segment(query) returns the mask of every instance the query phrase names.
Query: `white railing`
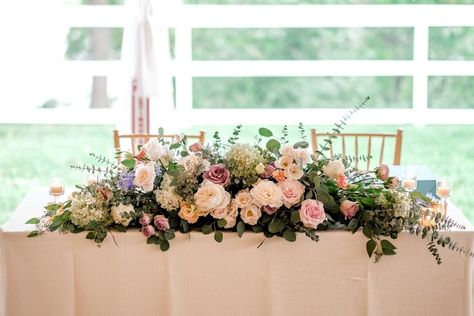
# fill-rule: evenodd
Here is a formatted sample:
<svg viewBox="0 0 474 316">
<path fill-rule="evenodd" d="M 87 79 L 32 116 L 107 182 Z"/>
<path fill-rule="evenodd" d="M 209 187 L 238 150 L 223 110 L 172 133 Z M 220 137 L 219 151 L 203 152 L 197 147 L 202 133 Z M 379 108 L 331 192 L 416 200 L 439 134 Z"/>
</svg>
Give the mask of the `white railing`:
<svg viewBox="0 0 474 316">
<path fill-rule="evenodd" d="M 413 78 L 413 107 L 409 109 L 366 109 L 354 118 L 353 124 L 474 124 L 474 109 L 428 109 L 428 76 L 474 76 L 474 61 L 438 61 L 428 59 L 429 39 L 429 27 L 440 26 L 474 26 L 474 5 L 219 5 L 198 5 L 170 4 L 166 1 L 156 0 L 159 10 L 155 10 L 156 18 L 156 28 L 175 28 L 176 60 L 162 60 L 157 68 L 169 70 L 169 76 L 176 76 L 176 105 L 165 104 L 158 99 L 153 105 L 152 127 L 174 122 L 182 127 L 191 125 L 252 124 L 261 124 L 264 117 L 265 124 L 292 124 L 302 121 L 307 124 L 329 124 L 340 118 L 347 110 L 339 109 L 193 109 L 193 77 L 255 77 L 350 76 L 354 77 L 373 76 L 407 76 Z M 268 61 L 264 60 L 246 61 L 192 61 L 192 29 L 197 28 L 319 28 L 323 27 L 412 27 L 414 31 L 413 60 L 296 60 Z M 64 6 L 62 22 L 71 27 L 127 27 L 131 14 L 125 6 Z M 64 66 L 68 71 L 91 75 L 124 76 L 125 62 L 107 61 L 65 61 Z M 129 98 L 122 98 L 119 106 L 101 118 L 88 114 L 78 115 L 109 123 L 128 114 Z M 79 116 L 75 116 L 73 120 L 79 120 Z M 360 100 L 354 99 L 354 105 Z"/>
</svg>

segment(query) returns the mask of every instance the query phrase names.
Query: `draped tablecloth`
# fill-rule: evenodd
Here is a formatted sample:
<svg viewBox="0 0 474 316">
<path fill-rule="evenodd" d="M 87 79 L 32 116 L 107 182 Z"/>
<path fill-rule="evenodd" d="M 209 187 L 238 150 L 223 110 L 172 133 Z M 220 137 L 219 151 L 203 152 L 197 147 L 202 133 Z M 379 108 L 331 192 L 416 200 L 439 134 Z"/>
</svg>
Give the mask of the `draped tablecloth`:
<svg viewBox="0 0 474 316">
<path fill-rule="evenodd" d="M 443 264 L 438 266 L 426 247 L 426 241 L 403 232 L 394 243 L 397 247 L 397 255 L 383 257 L 380 263 L 375 264 L 367 256 L 365 248 L 366 239 L 360 231 L 353 235 L 344 231 L 320 232 L 320 242 L 314 242 L 299 233 L 296 242 L 291 243 L 279 238 L 266 239 L 260 247 L 264 235 L 246 232 L 240 240 L 235 233 L 225 233 L 223 242 L 219 244 L 211 236 L 199 233 L 179 234 L 171 242 L 171 249 L 164 253 L 157 246 L 146 245 L 144 236 L 137 230 L 124 233 L 114 233 L 116 244 L 109 235 L 100 248 L 85 238 L 85 234 L 64 234 L 52 233 L 36 238 L 26 238 L 23 225 L 14 226 L 34 215 L 33 201 L 42 202 L 38 191 L 30 194 L 20 206 L 12 220 L 4 226 L 0 236 L 0 315 L 276 315 L 473 315 L 473 261 L 461 255 L 441 248 Z M 474 233 L 470 225 L 467 231 L 448 232 L 449 236 L 465 247 L 472 249 L 474 245 Z M 462 215 L 451 206 L 451 215 L 462 220 Z"/>
</svg>

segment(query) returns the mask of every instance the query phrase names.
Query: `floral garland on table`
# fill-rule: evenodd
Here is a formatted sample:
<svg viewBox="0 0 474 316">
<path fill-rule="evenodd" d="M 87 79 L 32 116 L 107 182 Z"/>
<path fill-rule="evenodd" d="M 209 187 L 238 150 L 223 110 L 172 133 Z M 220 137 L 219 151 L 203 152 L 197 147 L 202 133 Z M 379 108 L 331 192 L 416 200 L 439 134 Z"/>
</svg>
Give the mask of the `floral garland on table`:
<svg viewBox="0 0 474 316">
<path fill-rule="evenodd" d="M 136 157 L 127 152 L 119 167 L 101 156 L 91 155 L 107 166 L 105 168 L 84 166 L 75 168 L 94 173 L 99 172 L 105 175 L 99 182 L 78 188 L 64 204 L 47 204 L 45 216 L 27 221 L 38 227 L 28 235 L 33 238 L 47 231 L 77 232 L 88 231 L 86 238 L 100 244 L 112 230 L 123 232 L 132 227 L 139 227 L 149 244 L 156 244 L 165 252 L 178 231 L 185 233 L 195 229 L 205 234 L 213 233 L 215 241 L 222 242 L 224 230 L 236 231 L 240 238 L 247 229 L 268 237 L 279 236 L 291 242 L 296 240 L 298 231 L 315 241 L 319 241 L 318 231 L 332 229 L 346 229 L 355 233 L 360 227 L 367 238 L 366 251 L 378 261 L 384 255 L 394 255 L 396 248 L 389 239 L 395 239 L 403 229 L 429 240 L 428 248 L 438 263 L 442 263 L 436 246 L 444 246 L 472 257 L 472 252 L 459 247 L 448 237 L 442 237 L 439 232 L 458 225 L 449 219 L 444 220 L 437 214 L 432 225 L 420 225 L 420 209 L 430 200 L 420 194 L 407 192 L 398 185 L 398 179 L 390 176 L 388 166 L 382 165 L 371 172 L 361 172 L 349 167 L 350 160 L 325 158 L 324 151 L 328 149 L 323 145 L 317 159 L 308 154 L 308 143 L 304 140 L 305 130 L 300 126 L 302 141 L 292 145 L 288 144 L 286 126 L 279 141 L 269 129 L 261 128 L 255 145 L 236 143 L 242 126 L 238 125 L 228 143 L 223 143 L 217 132 L 212 146 L 203 147 L 198 142 L 188 146 L 185 138 L 176 143 L 170 144 L 154 139 L 147 142 Z M 267 137 L 265 147 L 259 144 Z M 329 136 L 326 145 L 334 136 Z M 341 132 L 337 127 L 335 133 Z"/>
</svg>

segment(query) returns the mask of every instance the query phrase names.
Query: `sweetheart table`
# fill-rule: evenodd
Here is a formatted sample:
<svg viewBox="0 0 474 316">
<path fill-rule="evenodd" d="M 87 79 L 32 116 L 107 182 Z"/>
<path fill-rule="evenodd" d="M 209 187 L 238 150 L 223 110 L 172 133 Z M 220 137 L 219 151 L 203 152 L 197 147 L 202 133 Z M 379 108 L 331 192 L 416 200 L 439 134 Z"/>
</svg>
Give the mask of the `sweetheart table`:
<svg viewBox="0 0 474 316">
<path fill-rule="evenodd" d="M 439 249 L 444 262 L 439 267 L 426 248 L 426 241 L 402 232 L 394 243 L 398 247 L 396 256 L 385 256 L 375 265 L 365 252 L 366 239 L 360 231 L 353 235 L 345 231 L 320 232 L 320 241 L 316 243 L 300 235 L 294 244 L 278 238 L 264 239 L 263 235 L 246 232 L 240 240 L 235 233 L 224 233 L 223 243 L 216 243 L 211 236 L 193 232 L 189 234 L 177 234 L 169 251 L 162 253 L 158 247 L 145 244 L 143 235 L 138 231 L 114 233 L 115 242 L 109 235 L 100 248 L 84 238 L 84 233 L 63 235 L 52 233 L 36 238 L 26 238 L 26 230 L 32 227 L 21 224 L 41 212 L 41 207 L 49 198 L 46 187 L 29 193 L 0 232 L 0 315 L 257 315 L 473 315 L 474 281 L 473 260 L 443 248 Z M 474 248 L 474 228 L 451 203 L 448 214 L 468 227 L 465 231 L 450 232 L 449 236 L 465 247 Z"/>
</svg>

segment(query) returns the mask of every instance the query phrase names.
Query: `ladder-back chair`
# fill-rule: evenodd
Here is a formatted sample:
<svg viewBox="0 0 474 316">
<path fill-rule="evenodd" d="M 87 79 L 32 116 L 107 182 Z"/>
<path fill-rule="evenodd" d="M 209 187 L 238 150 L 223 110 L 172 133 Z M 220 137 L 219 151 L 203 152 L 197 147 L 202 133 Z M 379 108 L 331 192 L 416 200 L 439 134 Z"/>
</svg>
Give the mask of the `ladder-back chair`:
<svg viewBox="0 0 474 316">
<path fill-rule="evenodd" d="M 138 145 L 142 145 L 152 138 L 162 139 L 163 138 L 168 139 L 172 141 L 180 137 L 178 136 L 180 135 L 172 134 L 123 134 L 121 135 L 118 130 L 114 130 L 113 134 L 114 142 L 114 148 L 116 153 L 121 152 L 121 139 L 129 139 L 131 142 L 131 151 L 135 156 L 137 153 Z M 205 138 L 205 131 L 200 131 L 198 135 L 185 135 L 187 139 L 195 139 L 204 146 Z M 120 157 L 116 157 L 120 161 Z"/>
<path fill-rule="evenodd" d="M 359 169 L 359 160 L 361 154 L 359 139 L 367 139 L 366 170 L 370 169 L 370 163 L 372 158 L 373 142 L 374 139 L 380 139 L 379 164 L 382 164 L 384 160 L 384 154 L 386 139 L 395 139 L 394 144 L 394 152 L 393 165 L 400 165 L 402 145 L 403 133 L 402 129 L 398 129 L 395 134 L 369 133 L 341 133 L 337 134 L 327 133 L 318 134 L 316 129 L 311 129 L 311 137 L 313 153 L 317 158 L 317 150 L 319 150 L 318 138 L 326 139 L 330 134 L 338 137 L 330 140 L 334 143 L 328 143 L 330 157 L 333 158 L 334 154 L 335 141 L 337 140 L 341 142 L 342 156 L 344 160 L 348 157 L 347 152 L 346 140 L 352 138 L 354 139 L 354 160 L 356 169 Z"/>
</svg>

